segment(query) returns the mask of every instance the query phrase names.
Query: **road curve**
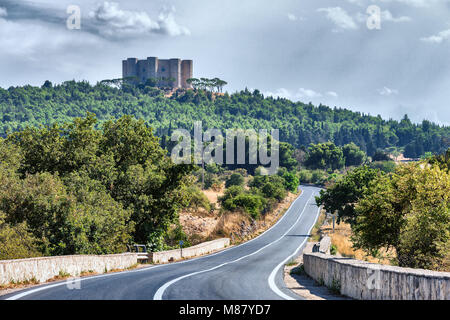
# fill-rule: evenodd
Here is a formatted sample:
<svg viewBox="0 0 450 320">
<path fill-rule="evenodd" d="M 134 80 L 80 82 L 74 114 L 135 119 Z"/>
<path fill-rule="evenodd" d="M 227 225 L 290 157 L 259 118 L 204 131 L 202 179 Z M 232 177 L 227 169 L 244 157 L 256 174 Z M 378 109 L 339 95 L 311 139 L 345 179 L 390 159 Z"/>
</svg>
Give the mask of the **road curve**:
<svg viewBox="0 0 450 320">
<path fill-rule="evenodd" d="M 314 198 L 319 192 L 319 188 L 308 186 L 302 186 L 302 193 L 293 203 L 286 213 L 273 227 L 258 237 L 245 243 L 208 256 L 165 265 L 158 265 L 130 271 L 82 278 L 67 285 L 66 281 L 35 287 L 3 296 L 0 299 L 15 300 L 19 299 L 38 300 L 149 300 L 154 299 L 185 300 L 262 300 L 301 299 L 285 287 L 282 276 L 283 266 L 289 259 L 298 254 L 305 244 L 309 234 L 317 219 L 319 211 Z"/>
</svg>

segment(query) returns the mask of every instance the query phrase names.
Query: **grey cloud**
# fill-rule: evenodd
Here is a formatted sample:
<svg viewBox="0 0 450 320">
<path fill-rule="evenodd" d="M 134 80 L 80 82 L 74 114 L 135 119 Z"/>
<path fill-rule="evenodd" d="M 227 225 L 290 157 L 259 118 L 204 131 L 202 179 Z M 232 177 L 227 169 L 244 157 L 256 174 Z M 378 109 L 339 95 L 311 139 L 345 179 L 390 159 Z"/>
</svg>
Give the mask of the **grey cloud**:
<svg viewBox="0 0 450 320">
<path fill-rule="evenodd" d="M 89 14 L 82 17 L 81 22 L 82 26 L 81 31 L 93 34 L 109 40 L 123 40 L 142 37 L 157 34 L 161 35 L 174 36 L 189 35 L 190 31 L 185 27 L 178 24 L 175 19 L 174 14 L 175 10 L 173 6 L 169 9 L 163 8 L 156 19 L 152 19 L 146 11 L 135 11 L 120 9 L 119 3 L 105 1 L 89 12 Z M 0 0 L 0 7 L 4 7 L 8 20 L 14 21 L 25 20 L 56 25 L 65 28 L 68 16 L 64 8 L 59 9 L 53 6 L 32 2 L 19 2 L 8 0 Z M 86 11 L 83 6 L 82 12 Z"/>
<path fill-rule="evenodd" d="M 178 24 L 175 20 L 174 15 L 175 10 L 173 6 L 170 9 L 164 8 L 160 13 L 157 20 L 153 20 L 146 12 L 140 11 L 130 11 L 121 9 L 118 3 L 105 1 L 89 14 L 93 24 L 101 35 L 110 38 L 122 39 L 129 37 L 137 37 L 154 33 L 172 36 L 189 35 L 190 31 L 185 27 Z"/>
</svg>

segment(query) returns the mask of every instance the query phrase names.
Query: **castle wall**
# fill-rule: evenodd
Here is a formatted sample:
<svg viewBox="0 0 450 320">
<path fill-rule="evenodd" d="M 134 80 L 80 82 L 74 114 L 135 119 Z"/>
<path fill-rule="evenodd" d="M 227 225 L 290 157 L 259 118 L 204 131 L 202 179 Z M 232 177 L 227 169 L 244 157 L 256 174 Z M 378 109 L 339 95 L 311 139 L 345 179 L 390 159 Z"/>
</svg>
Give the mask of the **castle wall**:
<svg viewBox="0 0 450 320">
<path fill-rule="evenodd" d="M 136 58 L 130 58 L 122 61 L 122 74 L 123 78 L 130 77 L 137 77 L 139 82 L 144 82 L 148 79 L 174 78 L 175 80 L 172 84 L 167 81 L 160 81 L 159 86 L 171 86 L 175 88 L 191 88 L 191 86 L 186 83 L 186 80 L 193 77 L 193 60 L 182 60 L 177 58 L 171 59 L 159 59 L 156 57 L 149 57 L 145 60 L 139 60 Z"/>
</svg>

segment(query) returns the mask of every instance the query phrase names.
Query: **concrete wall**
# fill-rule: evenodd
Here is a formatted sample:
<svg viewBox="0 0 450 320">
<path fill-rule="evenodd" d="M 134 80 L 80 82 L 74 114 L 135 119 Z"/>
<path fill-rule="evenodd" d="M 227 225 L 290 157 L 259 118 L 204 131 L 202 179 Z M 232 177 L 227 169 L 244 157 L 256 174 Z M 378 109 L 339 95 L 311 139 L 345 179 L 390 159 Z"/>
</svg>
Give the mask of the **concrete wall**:
<svg viewBox="0 0 450 320">
<path fill-rule="evenodd" d="M 167 263 L 171 261 L 179 260 L 183 258 L 187 258 L 194 257 L 206 254 L 219 249 L 229 246 L 230 242 L 230 238 L 224 238 L 202 243 L 198 245 L 183 249 L 181 257 L 181 251 L 180 249 L 165 251 L 150 253 L 149 256 L 149 262 L 158 263 Z"/>
<path fill-rule="evenodd" d="M 356 299 L 371 300 L 450 300 L 450 272 L 437 272 L 419 269 L 415 269 L 405 268 L 375 264 L 347 258 L 340 258 L 320 253 L 305 253 L 303 256 L 304 268 L 307 274 L 320 283 L 322 282 L 329 287 L 339 288 L 342 294 Z"/>
<path fill-rule="evenodd" d="M 97 273 L 102 273 L 106 270 L 119 269 L 125 269 L 137 263 L 137 255 L 134 253 L 123 253 L 125 254 L 105 255 L 80 255 L 66 256 L 44 257 L 23 259 L 7 260 L 0 260 L 0 285 L 12 282 L 22 282 L 34 278 L 40 282 L 44 282 L 56 276 L 61 272 L 67 273 L 73 276 L 77 276 L 84 271 L 93 271 Z"/>
</svg>

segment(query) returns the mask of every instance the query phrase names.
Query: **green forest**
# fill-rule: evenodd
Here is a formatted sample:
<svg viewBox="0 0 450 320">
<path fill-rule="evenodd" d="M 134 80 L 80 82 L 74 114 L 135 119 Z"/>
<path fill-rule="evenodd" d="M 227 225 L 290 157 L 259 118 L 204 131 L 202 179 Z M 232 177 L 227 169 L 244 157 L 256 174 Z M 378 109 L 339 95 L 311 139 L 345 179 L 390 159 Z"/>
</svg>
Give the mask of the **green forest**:
<svg viewBox="0 0 450 320">
<path fill-rule="evenodd" d="M 71 121 L 74 117 L 84 117 L 87 112 L 94 113 L 98 120 L 97 127 L 107 120 L 119 118 L 124 115 L 130 115 L 138 119 L 142 119 L 155 130 L 157 136 L 169 136 L 174 129 L 181 128 L 192 130 L 194 121 L 203 120 L 203 127 L 222 129 L 235 128 L 280 129 L 280 141 L 289 143 L 296 148 L 306 147 L 311 144 L 331 141 L 340 147 L 353 142 L 371 157 L 380 149 L 404 154 L 407 158 L 418 158 L 427 153 L 439 154 L 445 151 L 450 145 L 450 127 L 439 126 L 426 120 L 419 124 L 412 123 L 406 114 L 401 121 L 385 120 L 378 116 L 372 116 L 339 108 L 332 108 L 322 105 L 316 106 L 280 98 L 265 97 L 258 89 L 252 92 L 246 89 L 233 94 L 216 94 L 206 90 L 179 90 L 170 96 L 165 96 L 164 90 L 144 85 L 135 86 L 125 83 L 118 85 L 102 82 L 92 85 L 84 81 L 80 82 L 70 81 L 55 85 L 47 81 L 40 87 L 28 86 L 0 89 L 0 136 L 5 137 L 8 132 L 20 131 L 28 127 L 35 127 Z"/>
</svg>

